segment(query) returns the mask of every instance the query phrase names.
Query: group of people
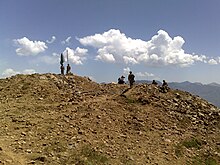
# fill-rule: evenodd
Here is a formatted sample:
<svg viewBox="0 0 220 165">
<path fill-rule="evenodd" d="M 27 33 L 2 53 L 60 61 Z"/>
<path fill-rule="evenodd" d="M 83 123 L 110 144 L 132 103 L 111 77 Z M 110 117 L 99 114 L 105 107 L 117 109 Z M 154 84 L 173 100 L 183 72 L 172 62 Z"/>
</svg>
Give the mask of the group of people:
<svg viewBox="0 0 220 165">
<path fill-rule="evenodd" d="M 60 67 L 61 73 L 63 76 L 64 74 L 65 68 L 63 64 L 62 63 Z M 72 73 L 69 71 L 71 70 L 71 66 L 68 64 L 67 63 L 66 74 Z"/>
<path fill-rule="evenodd" d="M 164 93 L 168 92 L 169 89 L 168 84 L 164 79 L 162 85 L 159 89 L 160 89 L 160 92 Z M 154 80 L 153 79 L 152 84 L 157 86 L 159 84 Z"/>
<path fill-rule="evenodd" d="M 130 88 L 132 87 L 135 81 L 135 75 L 131 72 L 133 71 L 130 71 L 128 77 L 128 82 L 130 86 Z M 166 93 L 169 89 L 168 84 L 164 79 L 161 88 L 160 86 L 160 91 L 164 93 Z M 122 76 L 118 78 L 118 84 L 125 84 L 125 78 L 122 74 Z M 158 85 L 158 84 L 154 79 L 152 82 L 153 85 Z"/>
<path fill-rule="evenodd" d="M 133 73 L 131 72 L 133 71 L 130 71 L 128 76 L 128 80 L 130 87 L 132 87 L 135 81 L 134 79 L 135 77 Z M 122 74 L 122 76 L 118 78 L 118 84 L 125 84 L 125 78 Z"/>
</svg>

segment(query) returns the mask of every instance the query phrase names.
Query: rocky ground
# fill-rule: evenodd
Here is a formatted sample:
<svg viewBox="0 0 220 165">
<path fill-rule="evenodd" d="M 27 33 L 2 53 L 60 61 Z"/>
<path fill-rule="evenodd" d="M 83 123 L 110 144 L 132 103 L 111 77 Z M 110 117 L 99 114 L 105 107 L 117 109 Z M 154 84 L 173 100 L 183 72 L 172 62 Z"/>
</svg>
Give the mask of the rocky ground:
<svg viewBox="0 0 220 165">
<path fill-rule="evenodd" d="M 54 74 L 36 74 L 32 75 L 19 75 L 0 80 L 0 165 L 24 165 L 28 164 L 63 165 L 100 165 L 104 164 L 113 165 L 148 165 L 169 165 L 173 164 L 184 165 L 220 165 L 220 110 L 199 97 L 183 91 L 171 89 L 166 93 L 162 93 L 158 87 L 150 84 L 143 84 L 137 85 L 130 89 L 128 85 L 108 84 L 98 84 L 85 77 L 74 75 L 63 76 Z"/>
</svg>

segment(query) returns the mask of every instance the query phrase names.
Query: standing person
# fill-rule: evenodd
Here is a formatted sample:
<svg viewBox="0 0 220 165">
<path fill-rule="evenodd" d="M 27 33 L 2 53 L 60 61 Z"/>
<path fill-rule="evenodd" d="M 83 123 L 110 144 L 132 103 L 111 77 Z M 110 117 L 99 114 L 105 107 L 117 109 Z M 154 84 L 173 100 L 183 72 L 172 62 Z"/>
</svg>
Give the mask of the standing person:
<svg viewBox="0 0 220 165">
<path fill-rule="evenodd" d="M 67 66 L 66 74 L 69 74 L 71 69 L 71 67 L 68 63 Z"/>
<path fill-rule="evenodd" d="M 130 85 L 130 89 L 132 87 L 135 81 L 134 79 L 135 77 L 133 73 L 131 72 L 133 71 L 130 71 L 128 76 L 128 80 Z"/>
</svg>

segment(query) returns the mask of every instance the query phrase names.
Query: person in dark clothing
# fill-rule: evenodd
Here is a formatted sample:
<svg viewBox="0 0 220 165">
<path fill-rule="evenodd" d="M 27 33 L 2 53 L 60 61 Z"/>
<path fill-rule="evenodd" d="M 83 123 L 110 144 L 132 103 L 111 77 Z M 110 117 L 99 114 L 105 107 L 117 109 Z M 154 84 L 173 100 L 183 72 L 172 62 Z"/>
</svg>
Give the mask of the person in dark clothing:
<svg viewBox="0 0 220 165">
<path fill-rule="evenodd" d="M 68 63 L 67 66 L 66 74 L 69 74 L 71 69 L 71 67 Z"/>
<path fill-rule="evenodd" d="M 154 79 L 152 82 L 153 85 L 158 85 L 158 84 Z"/>
<path fill-rule="evenodd" d="M 124 78 L 125 78 L 122 74 L 122 76 L 118 78 L 118 84 L 125 84 Z"/>
<path fill-rule="evenodd" d="M 128 76 L 128 80 L 130 85 L 130 89 L 132 87 L 135 81 L 134 79 L 135 77 L 133 73 L 131 72 L 133 71 L 130 71 Z"/>
<path fill-rule="evenodd" d="M 161 89 L 161 92 L 166 93 L 167 93 L 169 89 L 168 84 L 164 79 L 163 81 Z"/>
</svg>

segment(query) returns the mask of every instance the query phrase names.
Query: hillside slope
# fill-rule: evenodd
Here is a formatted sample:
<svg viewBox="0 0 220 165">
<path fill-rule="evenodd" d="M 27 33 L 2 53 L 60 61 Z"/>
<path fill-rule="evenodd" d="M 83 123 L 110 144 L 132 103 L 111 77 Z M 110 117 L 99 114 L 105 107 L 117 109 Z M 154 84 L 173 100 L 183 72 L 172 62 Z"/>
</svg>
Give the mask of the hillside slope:
<svg viewBox="0 0 220 165">
<path fill-rule="evenodd" d="M 53 74 L 36 74 L 32 75 L 19 75 L 6 79 L 0 79 L 0 86 L 0 164 L 11 165 L 36 164 L 57 165 L 68 165 L 113 164 L 117 165 L 122 164 L 141 165 L 145 164 L 162 165 L 179 164 L 177 165 L 195 164 L 214 165 L 220 163 L 220 110 L 202 99 L 189 93 L 177 90 L 171 90 L 166 93 L 161 93 L 158 87 L 151 85 L 136 85 L 130 90 L 127 85 L 109 84 L 97 84 L 86 77 L 82 77 L 74 75 L 64 76 Z"/>
</svg>

